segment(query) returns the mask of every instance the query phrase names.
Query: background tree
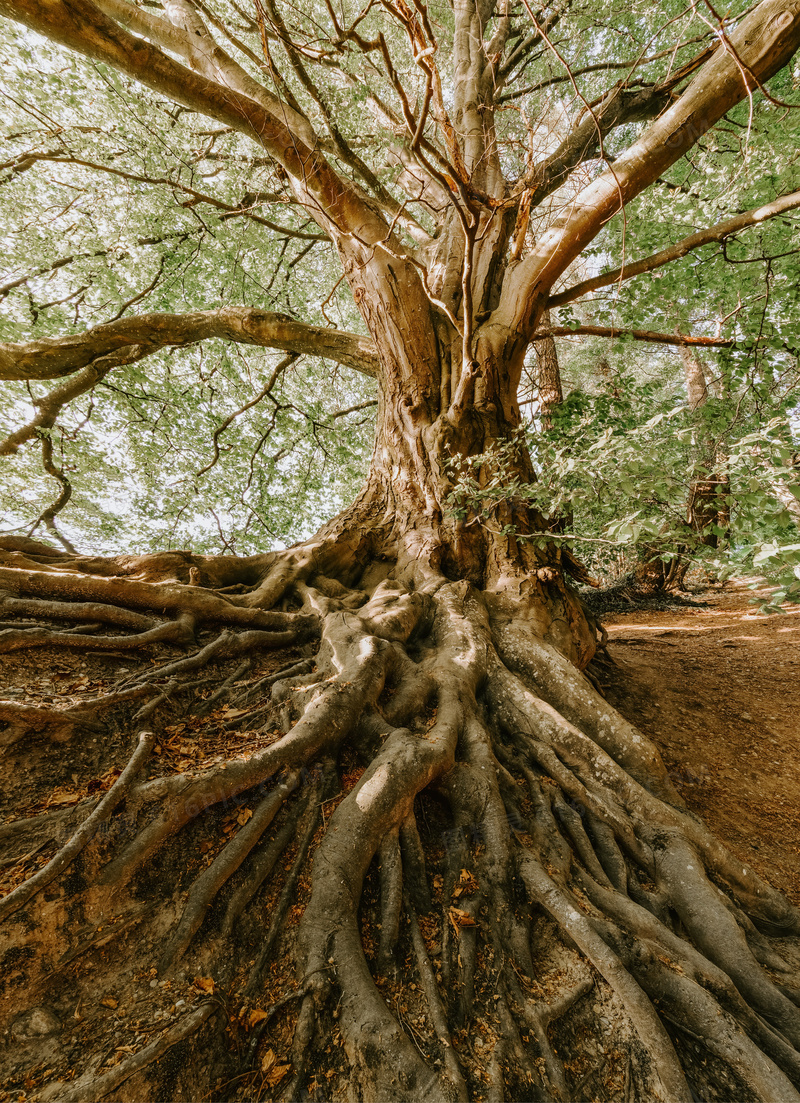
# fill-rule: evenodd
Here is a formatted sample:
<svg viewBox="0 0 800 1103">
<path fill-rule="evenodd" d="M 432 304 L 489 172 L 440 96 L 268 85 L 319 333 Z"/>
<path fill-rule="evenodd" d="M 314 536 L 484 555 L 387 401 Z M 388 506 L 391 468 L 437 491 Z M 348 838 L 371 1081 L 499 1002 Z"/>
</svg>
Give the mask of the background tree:
<svg viewBox="0 0 800 1103">
<path fill-rule="evenodd" d="M 299 522 L 264 511 L 267 501 L 304 483 L 303 528 L 357 477 L 359 447 L 331 446 L 333 421 L 360 416 L 377 395 L 375 442 L 364 486 L 353 502 L 295 547 L 244 556 L 167 551 L 102 558 L 49 547 L 17 534 L 2 538 L 5 654 L 81 652 L 95 681 L 117 655 L 143 656 L 139 668 L 65 710 L 10 701 L 1 707 L 15 784 L 7 841 L 12 859 L 48 859 L 0 902 L 7 982 L 13 986 L 11 1084 L 23 1088 L 32 1053 L 43 1059 L 66 1015 L 83 1023 L 30 1081 L 41 1099 L 151 1098 L 261 1092 L 328 1097 L 346 1084 L 362 1099 L 573 1098 L 588 1091 L 678 1101 L 700 1094 L 795 1100 L 800 1076 L 796 909 L 724 849 L 684 807 L 653 747 L 605 703 L 581 672 L 597 649 L 596 628 L 567 579 L 586 572 L 559 541 L 542 541 L 542 514 L 529 503 L 534 463 L 520 436 L 518 386 L 544 311 L 800 206 L 796 192 L 706 230 L 608 276 L 570 270 L 617 215 L 662 180 L 736 106 L 767 114 L 788 93 L 782 72 L 800 44 L 800 10 L 793 0 L 767 0 L 739 16 L 583 5 L 369 3 L 362 9 L 167 1 L 158 9 L 116 0 L 0 0 L 24 79 L 15 100 L 30 122 L 11 130 L 6 184 L 24 266 L 3 287 L 12 308 L 0 363 L 12 400 L 4 453 L 25 460 L 35 442 L 59 493 L 30 522 L 58 534 L 78 461 L 90 468 L 78 517 L 107 540 L 116 501 L 132 491 L 147 514 L 170 517 L 174 534 L 266 542 Z M 614 1022 L 613 1057 L 597 1064 L 582 1036 Z M 491 506 L 451 508 L 466 472 Z M 103 1015 L 124 1000 L 111 1059 L 101 1049 Z M 314 453 L 350 467 L 343 485 L 311 471 Z M 276 1023 L 292 1028 L 290 1061 L 278 1063 L 269 1041 Z M 726 348 L 726 336 L 654 334 L 647 339 Z M 323 360 L 359 374 L 323 389 Z M 163 997 L 196 975 L 192 1009 Z M 192 505 L 214 478 L 223 513 Z M 565 329 L 614 336 L 621 326 L 566 321 Z M 22 764 L 35 759 L 40 784 L 61 786 L 46 802 Z M 115 993 L 97 1001 L 96 969 Z M 131 1040 L 117 1047 L 132 1002 Z"/>
</svg>

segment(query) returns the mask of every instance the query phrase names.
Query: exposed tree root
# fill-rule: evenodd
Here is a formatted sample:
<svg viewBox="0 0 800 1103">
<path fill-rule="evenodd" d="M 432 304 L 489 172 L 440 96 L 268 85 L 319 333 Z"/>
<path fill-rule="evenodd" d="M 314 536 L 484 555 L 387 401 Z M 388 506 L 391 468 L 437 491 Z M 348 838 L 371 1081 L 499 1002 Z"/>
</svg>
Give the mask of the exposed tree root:
<svg viewBox="0 0 800 1103">
<path fill-rule="evenodd" d="M 33 897 L 68 867 L 91 839 L 100 824 L 106 821 L 118 805 L 128 796 L 154 745 L 155 737 L 154 732 L 144 731 L 139 733 L 137 746 L 127 766 L 110 790 L 76 832 L 42 870 L 19 886 L 0 901 L 0 921 L 26 905 Z"/>
<path fill-rule="evenodd" d="M 96 1100 L 106 1098 L 117 1091 L 131 1077 L 155 1062 L 173 1047 L 194 1035 L 218 1008 L 216 1003 L 209 1001 L 184 1016 L 156 1040 L 109 1071 L 98 1076 L 92 1073 L 80 1078 L 68 1086 L 57 1083 L 44 1090 L 39 1097 L 44 1103 L 57 1100 L 61 1103 L 92 1103 Z"/>
<path fill-rule="evenodd" d="M 69 739 L 76 728 L 102 733 L 103 727 L 93 717 L 92 713 L 82 708 L 75 708 L 64 710 L 57 710 L 0 701 L 0 721 L 9 725 L 0 737 L 0 743 L 7 745 L 14 742 L 29 731 L 40 732 L 46 729 L 52 738 L 61 741 Z"/>
<path fill-rule="evenodd" d="M 8 553 L 25 564 L 0 568 L 7 591 L 34 596 L 6 600 L 5 614 L 54 621 L 94 619 L 126 634 L 103 637 L 41 629 L 7 629 L 17 655 L 30 646 L 70 649 L 75 639 L 113 642 L 115 652 L 159 645 L 157 660 L 115 689 L 62 711 L 19 703 L 0 706 L 7 755 L 18 753 L 18 730 L 50 734 L 37 753 L 54 753 L 64 732 L 96 735 L 101 713 L 105 738 L 149 725 L 130 761 L 100 802 L 30 817 L 0 836 L 23 865 L 72 825 L 54 857 L 0 901 L 2 952 L 9 988 L 0 1010 L 12 1033 L 8 1085 L 22 1084 L 53 1032 L 36 1034 L 30 1023 L 57 1023 L 63 1055 L 33 1091 L 37 1100 L 158 1099 L 239 1084 L 242 1096 L 262 1077 L 273 1099 L 328 1098 L 346 1083 L 353 1098 L 366 1100 L 649 1099 L 682 1103 L 694 1097 L 800 1100 L 800 915 L 791 905 L 730 854 L 682 804 L 652 744 L 617 715 L 557 647 L 535 606 L 446 578 L 407 549 L 390 560 L 356 559 L 346 536 L 243 565 L 201 569 L 233 594 L 149 578 L 147 561 L 136 561 L 137 579 L 114 576 L 132 565 L 56 555 L 29 543 Z M 67 1043 L 74 1001 L 93 1007 L 93 1031 L 123 1002 L 115 1037 L 137 1016 L 125 1054 L 111 1070 L 98 1071 L 92 1036 Z M 182 740 L 216 739 L 221 752 L 176 774 L 148 755 L 178 719 Z M 202 991 L 220 990 L 227 1014 L 203 1033 L 204 1061 L 192 1061 L 194 1036 L 218 1006 L 210 1001 L 178 1016 L 196 975 Z M 320 647 L 268 660 L 265 648 L 318 640 Z M 115 995 L 98 1014 L 92 979 L 97 968 Z M 153 572 L 181 573 L 186 561 L 154 558 Z M 224 626 L 220 634 L 196 639 L 203 623 Z M 166 642 L 194 648 L 181 658 L 163 649 Z M 24 977 L 15 967 L 21 947 L 30 949 Z M 171 1065 L 161 1058 L 179 1044 L 184 1058 Z M 262 608 L 281 600 L 285 612 Z"/>
<path fill-rule="evenodd" d="M 160 958 L 158 966 L 159 973 L 164 973 L 174 961 L 183 955 L 193 936 L 200 926 L 213 899 L 221 887 L 237 870 L 273 820 L 286 796 L 297 786 L 297 772 L 291 772 L 286 780 L 265 796 L 253 815 L 211 865 L 194 883 L 181 919 L 171 939 Z"/>
</svg>

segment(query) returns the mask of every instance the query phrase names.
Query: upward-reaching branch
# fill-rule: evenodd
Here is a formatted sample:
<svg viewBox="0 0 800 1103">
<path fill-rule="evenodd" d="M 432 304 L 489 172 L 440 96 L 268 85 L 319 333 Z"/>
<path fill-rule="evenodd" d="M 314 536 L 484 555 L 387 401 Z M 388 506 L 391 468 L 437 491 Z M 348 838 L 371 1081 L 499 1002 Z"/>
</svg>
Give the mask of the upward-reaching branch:
<svg viewBox="0 0 800 1103">
<path fill-rule="evenodd" d="M 552 308 L 565 304 L 593 291 L 653 270 L 685 256 L 690 252 L 705 245 L 723 241 L 735 233 L 800 207 L 800 191 L 796 191 L 699 231 L 654 254 L 571 286 L 551 297 L 548 302 Z"/>
<path fill-rule="evenodd" d="M 350 183 L 335 172 L 320 151 L 306 141 L 309 136 L 303 127 L 295 127 L 293 113 L 250 78 L 231 81 L 228 70 L 213 69 L 217 80 L 206 75 L 213 61 L 208 54 L 191 55 L 200 72 L 187 68 L 146 39 L 130 33 L 88 0 L 0 0 L 1 13 L 84 55 L 106 63 L 174 101 L 216 119 L 256 140 L 288 172 L 298 197 L 312 216 L 325 230 L 339 237 L 354 234 L 371 244 L 386 237 L 387 225 Z M 160 20 L 159 34 L 178 36 L 163 40 L 186 54 L 184 31 Z M 135 8 L 114 0 L 113 9 L 132 21 Z M 155 34 L 149 26 L 141 32 Z"/>
<path fill-rule="evenodd" d="M 703 67 L 677 101 L 606 171 L 581 192 L 569 209 L 537 243 L 535 248 L 506 279 L 499 306 L 485 325 L 510 334 L 518 357 L 521 336 L 527 344 L 550 287 L 615 213 L 658 178 L 704 135 L 727 111 L 782 68 L 800 46 L 800 2 L 796 0 L 763 0 Z"/>
<path fill-rule="evenodd" d="M 257 81 L 216 43 L 194 10 L 189 5 L 178 0 L 166 5 L 171 21 L 145 11 L 126 0 L 96 0 L 96 6 L 115 21 L 159 47 L 182 58 L 196 71 L 227 88 L 234 89 L 258 103 L 267 111 L 283 119 L 288 127 L 307 145 L 313 148 L 319 143 L 312 125 L 296 104 L 287 105 Z"/>
<path fill-rule="evenodd" d="M 0 12 L 87 56 L 106 63 L 172 100 L 217 120 L 257 141 L 288 175 L 295 195 L 312 218 L 329 234 L 340 255 L 353 296 L 379 346 L 393 351 L 386 354 L 399 385 L 406 392 L 419 389 L 420 398 L 438 386 L 438 350 L 430 316 L 431 308 L 420 275 L 393 239 L 393 230 L 380 211 L 349 180 L 337 174 L 319 148 L 307 144 L 291 124 L 289 112 L 270 107 L 240 90 L 239 84 L 225 84 L 182 65 L 152 43 L 125 30 L 89 0 L 1 0 Z M 404 331 L 419 328 L 412 366 Z M 199 69 L 208 68 L 210 54 L 195 60 Z M 395 317 L 399 309 L 404 321 L 399 327 Z"/>
</svg>

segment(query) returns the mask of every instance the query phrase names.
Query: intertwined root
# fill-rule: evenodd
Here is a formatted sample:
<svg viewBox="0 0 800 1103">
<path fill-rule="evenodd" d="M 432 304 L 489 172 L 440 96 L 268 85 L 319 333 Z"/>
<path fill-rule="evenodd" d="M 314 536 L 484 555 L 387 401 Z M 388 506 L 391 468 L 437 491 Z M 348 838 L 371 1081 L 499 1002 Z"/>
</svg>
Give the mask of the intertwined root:
<svg viewBox="0 0 800 1103">
<path fill-rule="evenodd" d="M 98 652 L 174 648 L 109 690 L 68 710 L 0 704 L 7 753 L 18 767 L 31 747 L 74 748 L 91 733 L 116 731 L 131 759 L 104 795 L 0 829 L 13 858 L 43 847 L 49 862 L 0 901 L 8 992 L 2 1015 L 11 1027 L 10 1087 L 29 1081 L 40 1099 L 165 1098 L 180 1091 L 248 1098 L 330 1098 L 347 1082 L 354 1099 L 642 1099 L 681 1100 L 699 1097 L 797 1100 L 800 1083 L 800 916 L 787 902 L 723 849 L 678 798 L 653 746 L 608 706 L 587 681 L 541 634 L 541 608 L 443 578 L 408 555 L 397 566 L 372 560 L 358 570 L 339 541 L 255 560 L 210 562 L 180 555 L 132 561 L 78 560 L 25 546 L 6 556 L 3 649 L 64 646 Z M 197 732 L 249 733 L 249 750 L 171 773 L 155 755 L 177 716 Z M 95 992 L 100 974 L 118 1002 L 137 1006 L 132 1038 L 106 1056 L 88 1031 L 70 1046 L 67 1016 L 100 1030 L 109 1018 Z M 32 1008 L 60 1023 L 61 1064 L 32 1075 L 46 1042 L 30 1031 Z M 291 645 L 296 650 L 264 670 L 263 657 Z M 202 1063 L 168 1057 L 197 1047 Z M 14 974 L 20 946 L 31 964 Z M 163 998 L 183 992 L 170 1010 Z"/>
</svg>

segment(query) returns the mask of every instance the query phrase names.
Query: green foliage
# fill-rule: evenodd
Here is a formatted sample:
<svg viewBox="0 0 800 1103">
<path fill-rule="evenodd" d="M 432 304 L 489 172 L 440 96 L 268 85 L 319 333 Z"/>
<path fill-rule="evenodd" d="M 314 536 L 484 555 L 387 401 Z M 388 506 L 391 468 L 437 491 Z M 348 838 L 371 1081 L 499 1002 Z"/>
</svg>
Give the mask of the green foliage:
<svg viewBox="0 0 800 1103">
<path fill-rule="evenodd" d="M 105 66 L 87 62 L 3 20 L 0 52 L 6 88 L 0 229 L 6 249 L 0 291 L 0 341 L 20 341 L 79 332 L 127 313 L 205 310 L 233 302 L 285 313 L 311 323 L 363 331 L 361 320 L 345 288 L 336 287 L 341 271 L 337 256 L 302 208 L 276 192 L 273 169 L 243 137 L 178 108 Z M 282 354 L 212 341 L 203 346 L 166 352 L 113 372 L 92 393 L 66 408 L 52 431 L 55 460 L 73 484 L 73 497 L 58 519 L 59 528 L 77 547 L 116 552 L 190 546 L 199 551 L 253 552 L 303 538 L 350 501 L 361 485 L 368 465 L 374 420 L 372 407 L 338 418 L 337 412 L 375 399 L 373 380 L 306 356 L 282 377 L 271 396 L 237 418 L 220 438 L 220 460 L 205 475 L 196 475 L 213 458 L 213 432 L 262 388 Z M 25 443 L 13 460 L 0 459 L 0 531 L 23 531 L 57 496 L 60 488 L 42 469 L 38 442 Z M 31 419 L 37 399 L 52 390 L 55 383 L 3 383 L 0 438 Z M 18 169 L 13 160 L 31 151 L 53 156 Z M 257 220 L 262 219 L 305 237 L 281 236 Z M 243 201 L 258 192 L 275 196 L 274 202 Z"/>
<path fill-rule="evenodd" d="M 725 398 L 711 396 L 699 410 L 689 410 L 678 354 L 645 355 L 627 345 L 610 354 L 619 371 L 601 358 L 602 372 L 587 366 L 585 352 L 563 356 L 565 374 L 572 374 L 578 384 L 552 414 L 553 428 L 544 431 L 534 417 L 523 436 L 535 464 L 535 482 L 522 482 L 516 475 L 515 453 L 522 440 L 501 441 L 489 451 L 454 463 L 455 485 L 449 502 L 453 515 L 468 524 L 477 520 L 496 525 L 505 505 L 528 504 L 545 518 L 540 531 L 525 538 L 541 544 L 554 540 L 570 544 L 592 573 L 610 582 L 631 570 L 643 559 L 657 555 L 667 562 L 679 557 L 703 566 L 714 575 L 757 574 L 778 585 L 768 609 L 785 600 L 800 601 L 800 572 L 797 539 L 800 534 L 800 469 L 796 429 L 796 383 L 783 378 L 780 386 L 752 389 L 748 364 L 729 355 L 718 357 L 717 369 L 724 377 L 727 393 Z M 687 505 L 696 481 L 725 474 L 717 486 L 713 504 L 731 523 L 721 525 L 717 516 L 696 529 L 687 523 Z"/>
<path fill-rule="evenodd" d="M 331 414 L 372 400 L 372 382 L 348 370 L 334 374 L 326 363 L 309 358 L 287 371 L 270 396 L 235 419 L 219 438 L 220 458 L 209 471 L 199 474 L 214 458 L 213 431 L 262 389 L 277 354 L 216 344 L 155 357 L 126 370 L 124 378 L 113 375 L 98 389 L 101 393 L 73 404 L 54 432 L 55 451 L 69 473 L 80 472 L 63 530 L 79 544 L 111 551 L 189 546 L 201 551 L 234 550 L 241 555 L 302 538 L 351 501 L 363 481 L 370 453 L 374 411 L 372 406 L 334 420 Z M 19 525 L 54 498 L 52 481 L 41 472 L 37 444 L 27 445 L 3 481 L 0 497 L 4 528 Z M 27 419 L 33 412 L 24 384 L 17 384 L 15 403 L 0 414 L 0 431 Z M 40 392 L 53 384 L 30 388 Z"/>
<path fill-rule="evenodd" d="M 4 20 L 0 48 L 5 97 L 0 184 L 4 274 L 0 279 L 0 341 L 19 341 L 70 334 L 136 312 L 201 310 L 235 302 L 284 312 L 307 322 L 364 332 L 362 320 L 343 281 L 338 255 L 261 150 L 246 138 L 163 99 L 102 64 L 86 61 Z M 727 454 L 732 524 L 729 543 L 714 568 L 764 569 L 793 597 L 795 518 L 787 503 L 796 500 L 797 364 L 800 329 L 799 215 L 794 212 L 561 310 L 556 321 L 724 334 L 737 348 L 708 361 L 719 387 L 699 415 L 689 412 L 678 357 L 618 341 L 602 350 L 596 340 L 566 339 L 558 347 L 569 395 L 548 433 L 531 423 L 528 438 L 539 480 L 533 485 L 516 485 L 502 447 L 465 462 L 452 503 L 462 517 L 495 523 L 502 501 L 529 500 L 547 517 L 568 517 L 578 552 L 607 577 L 630 566 L 646 546 L 714 561 L 715 555 L 685 523 L 688 488 L 708 465 L 697 444 Z M 257 394 L 280 357 L 275 353 L 212 344 L 165 353 L 111 373 L 96 389 L 67 408 L 51 432 L 55 460 L 72 482 L 73 495 L 58 524 L 77 546 L 113 551 L 190 545 L 200 550 L 252 551 L 303 537 L 350 500 L 363 480 L 371 447 L 373 407 L 336 415 L 375 399 L 373 381 L 306 356 L 282 376 L 272 395 L 236 417 L 219 439 L 220 456 L 212 468 L 214 432 Z M 647 58 L 630 85 L 660 80 L 693 57 L 708 26 L 691 5 L 634 0 L 621 6 L 580 0 L 561 7 L 547 48 L 520 54 L 495 118 L 503 171 L 512 183 L 558 146 L 581 111 L 634 71 L 626 65 Z M 736 108 L 653 186 L 610 222 L 563 280 L 565 285 L 665 247 L 689 233 L 800 187 L 800 116 L 759 94 Z M 332 42 L 327 4 L 314 1 L 281 9 L 338 130 L 390 193 L 400 172 L 396 131 L 366 106 L 373 95 L 400 115 L 397 94 L 376 62 L 351 42 Z M 31 441 L 2 466 L 0 530 L 26 530 L 60 490 L 41 467 L 41 445 Z M 383 32 L 411 102 L 421 102 L 426 81 L 405 35 L 380 7 L 347 2 L 339 6 L 343 26 L 365 11 L 358 33 L 369 39 Z M 630 143 L 643 123 L 615 129 L 598 160 L 581 166 L 550 203 L 532 212 L 530 231 L 535 238 L 599 165 Z M 259 30 L 242 7 L 220 0 L 212 8 L 250 52 L 236 55 L 254 78 L 265 81 Z M 8 383 L 0 407 L 2 435 L 26 422 L 52 384 Z M 453 9 L 445 0 L 430 0 L 447 105 L 452 101 Z M 322 110 L 274 45 L 296 100 L 322 135 L 327 132 Z M 798 103 L 798 63 L 770 82 L 776 98 Z M 422 202 L 408 208 L 428 231 L 436 228 L 431 210 Z M 597 361 L 608 355 L 612 380 L 598 378 Z M 338 172 L 353 170 L 327 144 Z M 741 0 L 727 11 L 732 16 L 750 6 Z"/>
</svg>

